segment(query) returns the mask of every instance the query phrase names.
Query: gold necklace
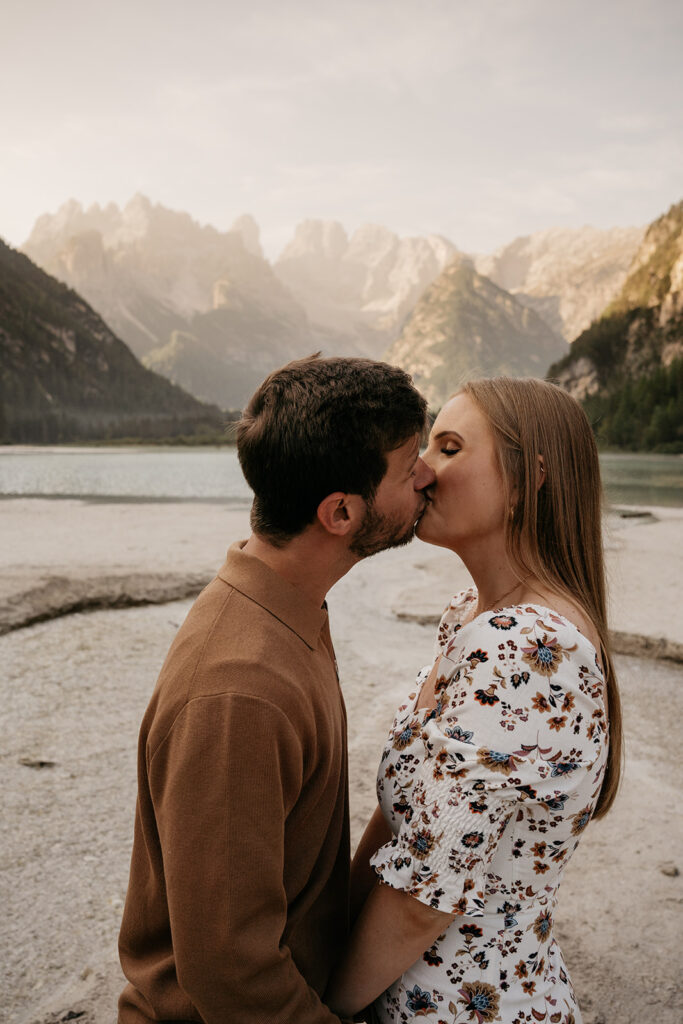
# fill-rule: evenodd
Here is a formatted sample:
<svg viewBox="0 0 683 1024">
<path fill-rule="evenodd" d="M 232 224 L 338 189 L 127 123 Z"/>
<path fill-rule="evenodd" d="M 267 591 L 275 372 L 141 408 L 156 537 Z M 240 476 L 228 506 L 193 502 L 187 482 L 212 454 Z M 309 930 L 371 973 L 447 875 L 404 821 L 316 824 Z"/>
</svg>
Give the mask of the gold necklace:
<svg viewBox="0 0 683 1024">
<path fill-rule="evenodd" d="M 517 581 L 515 585 L 496 599 L 491 606 L 491 610 L 494 610 L 501 604 L 499 603 L 511 594 L 530 578 L 534 574 L 530 572 L 520 580 Z"/>
</svg>

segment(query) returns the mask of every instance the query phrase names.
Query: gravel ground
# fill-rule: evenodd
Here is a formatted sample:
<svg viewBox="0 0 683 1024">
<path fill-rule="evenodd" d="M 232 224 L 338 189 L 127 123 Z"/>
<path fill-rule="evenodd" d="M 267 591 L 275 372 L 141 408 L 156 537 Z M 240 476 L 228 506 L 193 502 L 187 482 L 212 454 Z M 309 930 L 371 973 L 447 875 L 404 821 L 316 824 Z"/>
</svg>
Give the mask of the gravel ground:
<svg viewBox="0 0 683 1024">
<path fill-rule="evenodd" d="M 122 982 L 116 956 L 116 939 L 126 887 L 135 794 L 135 755 L 138 725 L 166 651 L 191 602 L 185 601 L 156 606 L 75 614 L 1 636 L 0 781 L 3 794 L 0 876 L 3 919 L 0 955 L 0 1019 L 9 1024 L 51 1024 L 77 1018 L 83 1024 L 108 1024 L 116 1019 L 115 1001 Z M 681 1024 L 680 962 L 683 850 L 678 800 L 682 782 L 679 723 L 683 709 L 683 668 L 671 663 L 620 656 L 618 661 L 627 732 L 627 769 L 619 801 L 605 820 L 591 824 L 564 877 L 556 928 L 583 1007 L 585 1024 Z M 353 835 L 356 840 L 374 802 L 375 771 L 383 740 L 395 708 L 418 667 L 430 658 L 434 627 L 396 618 L 395 606 L 439 607 L 463 579 L 462 571 L 419 543 L 363 562 L 335 587 L 330 599 L 332 625 L 349 715 Z M 97 518 L 103 573 L 159 568 L 159 536 L 131 515 L 125 526 Z M 183 571 L 206 571 L 217 546 L 203 530 L 207 505 L 196 516 L 199 555 L 183 551 L 179 558 Z M 650 541 L 640 553 L 622 533 L 632 578 L 652 576 Z M 93 579 L 97 571 L 97 546 L 83 525 L 82 562 Z M 74 539 L 63 518 L 66 503 L 41 502 L 58 521 L 48 528 Z M 678 604 L 667 603 L 656 617 L 649 606 L 647 622 L 678 618 Z M 70 559 L 78 566 L 77 553 L 54 548 L 50 572 Z M 171 568 L 175 527 L 165 525 L 169 557 L 161 569 Z M 28 568 L 34 582 L 41 567 L 37 556 Z M 125 539 L 132 551 L 123 558 L 115 547 Z M 647 528 L 642 525 L 626 527 L 637 540 Z M 155 529 L 164 531 L 164 518 L 154 512 Z M 20 554 L 11 554 L 18 572 Z M 221 562 L 223 544 L 212 564 Z"/>
</svg>

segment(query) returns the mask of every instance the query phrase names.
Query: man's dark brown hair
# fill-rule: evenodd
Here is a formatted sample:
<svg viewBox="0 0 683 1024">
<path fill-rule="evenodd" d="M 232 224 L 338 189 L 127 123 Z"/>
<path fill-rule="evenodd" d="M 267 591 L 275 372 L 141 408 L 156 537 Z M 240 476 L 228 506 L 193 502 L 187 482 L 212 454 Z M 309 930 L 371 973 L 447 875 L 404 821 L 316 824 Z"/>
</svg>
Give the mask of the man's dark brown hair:
<svg viewBox="0 0 683 1024">
<path fill-rule="evenodd" d="M 427 404 L 404 371 L 388 364 L 360 358 L 321 358 L 314 356 L 292 362 L 269 375 L 250 400 L 237 429 L 237 454 L 246 479 L 255 494 L 251 518 L 252 529 L 275 543 L 283 543 L 299 533 L 314 520 L 319 503 L 334 491 L 358 495 L 371 502 L 387 469 L 387 454 L 424 430 Z"/>
</svg>

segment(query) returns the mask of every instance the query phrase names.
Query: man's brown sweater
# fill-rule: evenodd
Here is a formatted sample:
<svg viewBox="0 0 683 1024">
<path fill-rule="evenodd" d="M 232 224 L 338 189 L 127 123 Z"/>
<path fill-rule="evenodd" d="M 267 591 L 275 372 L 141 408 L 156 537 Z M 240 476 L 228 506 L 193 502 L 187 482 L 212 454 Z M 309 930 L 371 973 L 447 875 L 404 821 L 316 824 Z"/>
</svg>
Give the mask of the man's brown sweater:
<svg viewBox="0 0 683 1024">
<path fill-rule="evenodd" d="M 316 608 L 298 589 L 234 544 L 222 569 L 196 601 L 170 649 L 141 727 L 138 763 L 138 798 L 130 879 L 120 938 L 121 963 L 129 982 L 119 1002 L 119 1024 L 145 1024 L 150 1021 L 202 1021 L 206 1024 L 329 1024 L 339 1021 L 319 1000 L 347 937 L 349 849 L 346 721 L 325 609 Z"/>
</svg>

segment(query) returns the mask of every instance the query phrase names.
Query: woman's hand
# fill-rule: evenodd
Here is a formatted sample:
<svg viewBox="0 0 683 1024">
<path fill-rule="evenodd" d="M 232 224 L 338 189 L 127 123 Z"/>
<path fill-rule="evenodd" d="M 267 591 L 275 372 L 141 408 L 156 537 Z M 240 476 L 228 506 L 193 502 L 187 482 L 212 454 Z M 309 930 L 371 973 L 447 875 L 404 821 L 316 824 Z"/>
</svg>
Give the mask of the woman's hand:
<svg viewBox="0 0 683 1024">
<path fill-rule="evenodd" d="M 346 954 L 333 976 L 325 996 L 325 1001 L 334 1012 L 343 1017 L 351 1017 L 369 1005 L 418 959 L 448 927 L 455 916 L 435 910 L 403 892 L 378 883 L 371 892 L 354 927 Z"/>
</svg>

